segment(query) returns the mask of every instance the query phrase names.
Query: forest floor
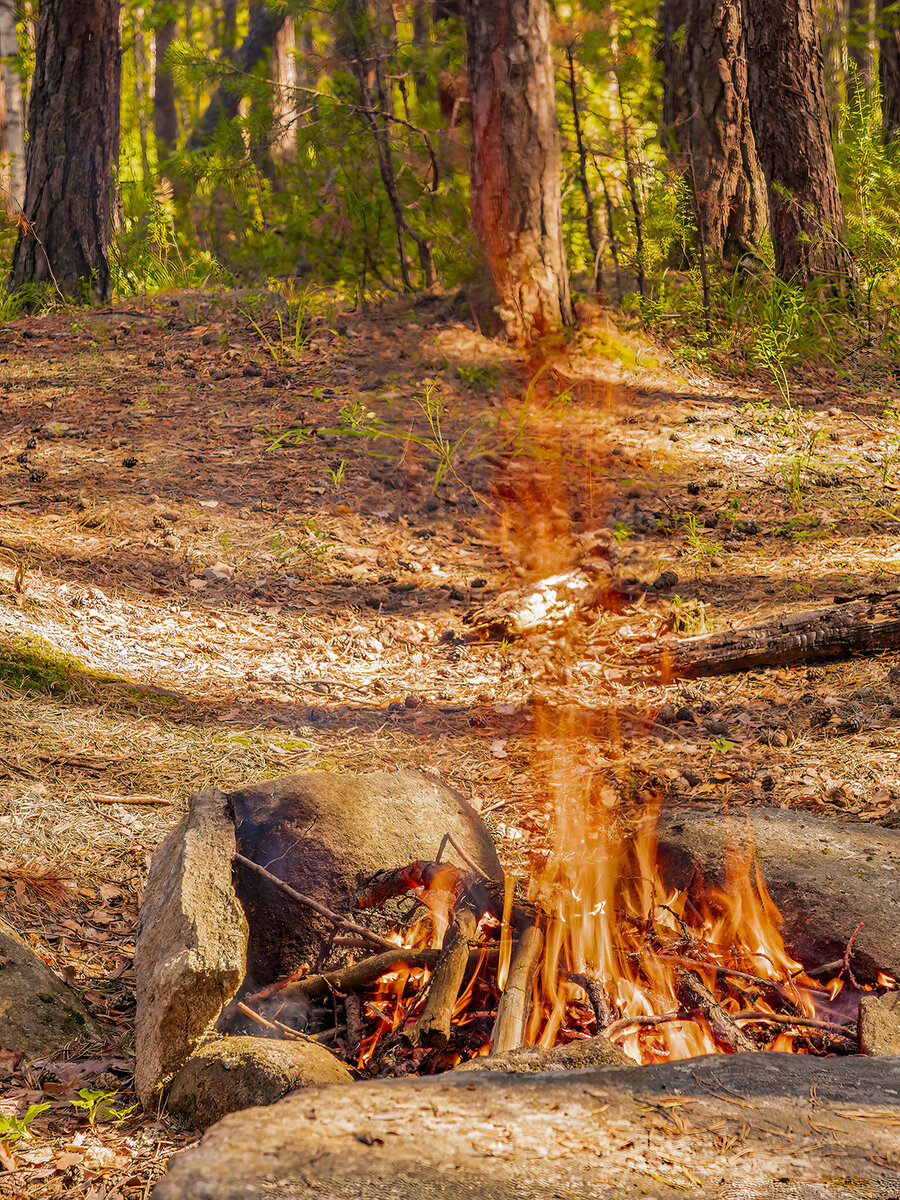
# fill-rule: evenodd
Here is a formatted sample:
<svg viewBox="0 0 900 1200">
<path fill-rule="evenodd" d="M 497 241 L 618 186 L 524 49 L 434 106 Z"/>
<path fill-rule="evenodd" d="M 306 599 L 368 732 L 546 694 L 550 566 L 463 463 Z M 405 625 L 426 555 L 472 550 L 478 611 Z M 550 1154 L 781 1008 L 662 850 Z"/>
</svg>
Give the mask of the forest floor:
<svg viewBox="0 0 900 1200">
<path fill-rule="evenodd" d="M 0 1197 L 145 1198 L 171 1153 L 194 1140 L 162 1115 L 137 1113 L 91 1126 L 78 1089 L 115 1093 L 119 1109 L 132 1105 L 133 957 L 137 908 L 150 855 L 195 790 L 316 768 L 349 771 L 415 765 L 455 785 L 487 817 L 506 863 L 520 864 L 546 840 L 551 808 L 535 753 L 565 751 L 572 769 L 624 793 L 721 810 L 766 803 L 889 825 L 900 821 L 900 655 L 662 685 L 628 655 L 670 626 L 695 633 L 900 586 L 900 391 L 872 372 L 865 387 L 828 366 L 795 372 L 790 411 L 763 373 L 701 375 L 588 311 L 567 344 L 538 366 L 456 320 L 441 297 L 323 318 L 296 356 L 254 297 L 187 294 L 100 311 L 20 319 L 0 330 L 0 899 L 3 916 L 83 997 L 108 1041 L 66 1062 L 27 1064 L 0 1049 L 0 1116 L 21 1116 L 29 1103 L 50 1102 L 23 1138 L 0 1141 Z M 567 631 L 507 643 L 470 638 L 466 613 L 501 609 L 531 582 L 571 566 L 592 549 L 613 559 L 613 577 L 630 600 Z M 606 714 L 590 735 L 571 716 Z M 645 589 L 666 570 L 679 577 L 667 590 Z"/>
</svg>

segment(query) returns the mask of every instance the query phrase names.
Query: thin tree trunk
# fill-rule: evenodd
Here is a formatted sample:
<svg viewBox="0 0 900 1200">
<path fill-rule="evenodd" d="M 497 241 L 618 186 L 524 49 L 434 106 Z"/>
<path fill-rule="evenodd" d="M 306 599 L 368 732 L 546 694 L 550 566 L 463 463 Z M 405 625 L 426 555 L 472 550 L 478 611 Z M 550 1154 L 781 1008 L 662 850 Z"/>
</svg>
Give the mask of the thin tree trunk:
<svg viewBox="0 0 900 1200">
<path fill-rule="evenodd" d="M 854 103 L 855 92 L 859 89 L 865 94 L 870 93 L 874 85 L 875 64 L 874 59 L 873 30 L 875 17 L 873 0 L 847 0 L 846 28 L 849 61 L 853 68 L 847 75 L 847 95 L 848 103 Z"/>
<path fill-rule="evenodd" d="M 238 5 L 237 0 L 222 0 L 222 20 L 219 47 L 225 55 L 230 57 L 236 47 L 237 25 L 237 11 Z"/>
<path fill-rule="evenodd" d="M 841 291 L 852 278 L 851 265 L 843 243 L 844 219 L 837 183 L 824 86 L 823 64 L 813 0 L 744 0 L 752 123 L 759 157 L 767 181 L 770 225 L 777 274 L 785 281 L 806 281 L 820 275 L 828 278 Z"/>
<path fill-rule="evenodd" d="M 164 59 L 176 36 L 176 24 L 172 18 L 157 25 L 155 32 L 154 128 L 157 147 L 157 160 L 161 167 L 174 152 L 177 145 L 178 121 L 173 77 Z"/>
<path fill-rule="evenodd" d="M 277 34 L 273 45 L 272 62 L 272 75 L 276 87 L 273 105 L 273 140 L 271 150 L 273 159 L 280 164 L 296 160 L 297 145 L 296 128 L 297 105 L 296 92 L 297 82 L 297 66 L 295 54 L 295 33 L 293 17 L 287 17 Z"/>
<path fill-rule="evenodd" d="M 148 149 L 148 127 L 146 107 L 146 83 L 148 68 L 142 24 L 144 10 L 137 10 L 132 17 L 132 27 L 137 110 L 142 166 L 142 176 L 145 183 L 151 178 L 151 172 Z"/>
<path fill-rule="evenodd" d="M 195 150 L 208 144 L 217 125 L 223 120 L 233 119 L 239 112 L 241 101 L 247 90 L 246 74 L 251 73 L 269 52 L 286 18 L 284 10 L 275 11 L 263 0 L 255 0 L 251 3 L 248 35 L 232 57 L 236 73 L 223 81 L 217 89 L 203 114 L 196 123 L 188 139 L 188 149 Z"/>
<path fill-rule="evenodd" d="M 27 283 L 50 281 L 68 298 L 106 300 L 110 287 L 108 240 L 114 213 L 114 172 L 119 146 L 120 65 L 119 0 L 42 0 L 38 21 L 34 73 L 30 97 L 25 212 L 27 227 L 20 232 L 13 256 L 11 284 L 15 289 Z"/>
<path fill-rule="evenodd" d="M 714 256 L 723 259 L 743 254 L 757 241 L 765 228 L 767 216 L 765 182 L 759 165 L 751 122 L 747 82 L 747 63 L 740 0 L 664 0 L 659 13 L 662 37 L 661 55 L 664 65 L 664 121 L 671 145 L 694 196 L 704 244 Z"/>
<path fill-rule="evenodd" d="M 879 32 L 879 77 L 882 96 L 882 120 L 883 134 L 886 141 L 896 141 L 900 136 L 900 27 L 900 14 L 896 3 L 879 0 L 878 22 Z"/>
<path fill-rule="evenodd" d="M 844 0 L 822 0 L 818 11 L 819 15 L 823 55 L 824 78 L 830 125 L 833 132 L 837 129 L 843 96 L 843 86 L 848 74 L 848 53 L 844 13 Z"/>
<path fill-rule="evenodd" d="M 15 8 L 4 3 L 0 7 L 0 56 L 3 60 L 0 70 L 5 98 L 7 131 L 6 136 L 6 149 L 9 155 L 8 195 L 3 202 L 12 214 L 23 212 L 24 207 L 26 178 L 25 169 L 25 103 L 21 80 L 18 72 L 9 60 L 18 54 Z"/>
<path fill-rule="evenodd" d="M 576 79 L 573 43 L 566 46 L 566 54 L 568 66 L 568 83 L 571 100 L 578 161 L 578 170 L 576 176 L 584 198 L 586 230 L 593 257 L 592 276 L 594 292 L 598 292 L 599 282 L 601 243 L 596 221 L 594 202 L 587 175 L 588 154 L 582 128 Z"/>
<path fill-rule="evenodd" d="M 471 198 L 473 217 L 500 300 L 500 314 L 512 340 L 528 345 L 561 325 L 574 323 L 562 230 L 560 179 L 561 161 L 555 106 L 555 82 L 550 50 L 550 26 L 547 0 L 480 0 L 467 6 L 467 33 L 472 129 Z"/>
</svg>

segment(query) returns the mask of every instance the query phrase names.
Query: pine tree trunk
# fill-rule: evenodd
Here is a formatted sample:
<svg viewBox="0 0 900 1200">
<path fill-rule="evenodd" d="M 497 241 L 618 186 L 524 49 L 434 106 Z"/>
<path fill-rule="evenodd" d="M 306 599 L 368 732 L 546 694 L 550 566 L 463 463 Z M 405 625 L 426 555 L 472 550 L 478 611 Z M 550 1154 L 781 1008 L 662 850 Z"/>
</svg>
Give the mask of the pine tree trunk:
<svg viewBox="0 0 900 1200">
<path fill-rule="evenodd" d="M 814 0 L 744 0 L 751 118 L 760 162 L 767 182 L 770 226 L 777 274 L 785 281 L 803 282 L 817 276 L 830 277 L 833 285 L 842 291 L 851 277 L 851 264 L 843 246 L 844 218 L 838 189 L 825 94 L 822 54 L 817 31 Z"/>
<path fill-rule="evenodd" d="M 837 129 L 843 94 L 842 88 L 847 76 L 849 59 L 847 46 L 844 11 L 844 0 L 823 0 L 819 8 L 820 33 L 822 42 L 825 89 L 830 125 L 833 131 Z"/>
<path fill-rule="evenodd" d="M 874 56 L 872 42 L 872 32 L 874 21 L 874 6 L 871 0 L 847 0 L 847 39 L 849 60 L 853 67 L 847 78 L 847 94 L 848 102 L 852 103 L 857 87 L 865 93 L 870 92 L 874 84 Z"/>
<path fill-rule="evenodd" d="M 174 153 L 177 143 L 178 122 L 174 84 L 170 70 L 164 60 L 166 55 L 176 36 L 176 24 L 172 18 L 158 25 L 155 31 L 154 127 L 154 131 L 157 145 L 157 161 L 162 165 Z"/>
<path fill-rule="evenodd" d="M 296 119 L 297 111 L 297 65 L 295 53 L 296 48 L 294 18 L 288 17 L 277 34 L 273 45 L 272 62 L 272 77 L 275 83 L 275 94 L 273 100 L 273 140 L 271 150 L 272 157 L 276 162 L 285 163 L 296 159 L 297 143 Z"/>
<path fill-rule="evenodd" d="M 896 141 L 900 136 L 900 27 L 900 20 L 895 4 L 879 0 L 878 9 L 879 41 L 879 76 L 882 95 L 882 122 L 885 141 Z"/>
<path fill-rule="evenodd" d="M 675 151 L 696 199 L 705 247 L 722 259 L 745 253 L 764 231 L 767 217 L 765 182 L 759 165 L 750 118 L 745 47 L 740 0 L 663 0 L 660 12 L 664 74 L 664 120 Z M 678 32 L 684 28 L 683 42 Z"/>
<path fill-rule="evenodd" d="M 89 296 L 102 301 L 108 297 L 110 286 L 108 239 L 114 212 L 114 173 L 119 143 L 120 63 L 119 0 L 42 0 L 37 29 L 34 72 L 29 107 L 25 210 L 28 228 L 20 233 L 13 256 L 11 286 L 18 287 L 31 282 L 52 281 L 66 297 L 82 301 Z"/>
<path fill-rule="evenodd" d="M 0 69 L 5 97 L 6 115 L 6 151 L 9 155 L 9 172 L 3 183 L 9 192 L 4 197 L 3 203 L 11 214 L 23 212 L 25 199 L 25 105 L 20 75 L 9 60 L 15 57 L 18 51 L 15 10 L 3 3 L 0 7 L 0 56 L 3 60 Z"/>
<path fill-rule="evenodd" d="M 559 326 L 574 322 L 562 232 L 560 183 L 561 159 L 556 118 L 554 76 L 550 52 L 548 0 L 480 0 L 467 5 L 467 32 L 472 130 L 471 198 L 473 217 L 500 300 L 500 313 L 511 339 L 527 345 Z"/>
</svg>

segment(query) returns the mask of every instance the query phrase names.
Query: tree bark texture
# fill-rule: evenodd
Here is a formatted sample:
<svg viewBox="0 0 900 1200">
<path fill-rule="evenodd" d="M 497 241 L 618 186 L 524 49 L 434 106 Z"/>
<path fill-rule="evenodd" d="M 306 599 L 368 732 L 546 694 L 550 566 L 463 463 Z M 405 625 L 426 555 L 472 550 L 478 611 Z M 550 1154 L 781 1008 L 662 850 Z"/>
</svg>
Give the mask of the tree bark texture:
<svg viewBox="0 0 900 1200">
<path fill-rule="evenodd" d="M 704 245 L 721 260 L 744 253 L 757 241 L 765 228 L 767 217 L 765 182 L 758 160 L 750 115 L 745 44 L 740 0 L 663 0 L 660 10 L 661 54 L 664 66 L 664 121 L 676 159 L 696 199 Z"/>
<path fill-rule="evenodd" d="M 500 300 L 500 312 L 511 340 L 527 345 L 561 325 L 574 323 L 562 232 L 560 179 L 561 166 L 547 0 L 482 0 L 467 5 L 467 33 L 472 129 L 471 198 L 473 217 Z"/>
<path fill-rule="evenodd" d="M 8 191 L 2 202 L 12 215 L 23 212 L 25 199 L 25 105 L 20 75 L 9 60 L 17 55 L 18 49 L 14 7 L 1 4 L 0 9 L 0 56 L 3 60 L 0 70 L 5 98 L 6 124 L 6 152 L 9 156 L 9 168 L 3 175 L 3 183 Z"/>
<path fill-rule="evenodd" d="M 879 0 L 878 11 L 879 39 L 879 77 L 882 96 L 882 122 L 885 141 L 894 141 L 900 138 L 900 27 L 900 14 L 895 3 L 885 3 Z"/>
<path fill-rule="evenodd" d="M 27 228 L 21 229 L 12 260 L 11 285 L 16 288 L 31 282 L 52 281 L 65 296 L 76 300 L 108 298 L 110 283 L 108 240 L 114 209 L 114 173 L 119 143 L 120 69 L 119 0 L 42 0 L 37 28 L 34 71 L 29 106 L 25 209 Z"/>
<path fill-rule="evenodd" d="M 872 39 L 875 15 L 873 0 L 847 0 L 847 38 L 849 62 L 853 64 L 853 71 L 848 72 L 847 83 L 847 94 L 848 102 L 852 102 L 855 90 L 859 87 L 865 92 L 870 91 L 874 83 L 874 50 Z"/>
<path fill-rule="evenodd" d="M 840 289 L 850 279 L 850 260 L 843 245 L 844 219 L 837 183 L 825 92 L 822 53 L 817 30 L 815 0 L 744 0 L 743 9 L 747 48 L 751 118 L 760 162 L 767 182 L 770 227 L 777 274 L 785 281 L 805 281 L 817 276 L 829 276 Z"/>
</svg>

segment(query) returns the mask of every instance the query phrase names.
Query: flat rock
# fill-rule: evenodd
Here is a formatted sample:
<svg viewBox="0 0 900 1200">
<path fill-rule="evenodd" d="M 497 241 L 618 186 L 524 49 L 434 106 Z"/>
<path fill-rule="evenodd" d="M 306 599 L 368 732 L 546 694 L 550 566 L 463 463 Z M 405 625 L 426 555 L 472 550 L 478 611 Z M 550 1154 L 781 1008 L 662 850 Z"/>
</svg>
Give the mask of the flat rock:
<svg viewBox="0 0 900 1200">
<path fill-rule="evenodd" d="M 628 1057 L 621 1048 L 604 1037 L 598 1036 L 547 1049 L 536 1047 L 521 1047 L 501 1054 L 476 1057 L 457 1067 L 455 1071 L 500 1071 L 522 1073 L 553 1072 L 611 1065 L 633 1066 L 633 1060 Z"/>
<path fill-rule="evenodd" d="M 900 1056 L 900 991 L 892 991 L 879 996 L 869 995 L 861 998 L 859 1006 L 859 1040 L 861 1052 L 868 1055 Z"/>
<path fill-rule="evenodd" d="M 98 1038 L 97 1030 L 84 1007 L 72 989 L 65 985 L 11 927 L 0 920 L 0 965 L 0 985 L 0 1048 L 22 1053 L 29 1059 L 52 1057 L 79 1040 Z"/>
<path fill-rule="evenodd" d="M 151 1195 L 156 1200 L 468 1200 L 623 1200 L 627 1197 L 680 1198 L 843 1200 L 896 1196 L 900 1170 L 898 1058 L 821 1059 L 809 1055 L 762 1054 L 710 1056 L 650 1067 L 611 1067 L 560 1074 L 453 1073 L 421 1079 L 374 1082 L 294 1093 L 272 1106 L 229 1116 L 209 1131 L 197 1147 L 177 1156 Z"/>
<path fill-rule="evenodd" d="M 166 1099 L 167 1108 L 191 1127 L 204 1129 L 228 1114 L 252 1107 L 272 1104 L 292 1090 L 311 1086 L 353 1082 L 353 1077 L 345 1065 L 324 1047 L 314 1042 L 279 1040 L 242 1036 L 217 1039 L 204 1045 L 192 1055 L 173 1078 Z"/>
<path fill-rule="evenodd" d="M 433 777 L 413 769 L 394 772 L 381 771 L 353 776 L 322 772 L 303 773 L 254 784 L 230 794 L 240 852 L 291 884 L 296 890 L 339 912 L 350 911 L 360 878 L 419 859 L 433 860 L 447 832 L 491 879 L 502 879 L 502 870 L 490 835 L 479 815 L 458 792 Z M 332 927 L 310 912 L 302 910 L 256 876 L 237 867 L 236 884 L 250 922 L 251 934 L 248 956 L 248 977 L 265 983 L 290 971 L 321 943 Z M 445 859 L 463 865 L 453 848 L 448 845 Z"/>
<path fill-rule="evenodd" d="M 135 960 L 137 1006 L 135 1051 L 136 1055 L 135 1088 L 143 1104 L 148 1105 L 159 1088 L 212 1030 L 224 1004 L 235 994 L 245 974 L 248 926 L 232 884 L 232 862 L 235 849 L 234 828 L 225 794 L 213 789 L 195 792 L 189 799 L 187 814 L 159 846 L 152 860 L 140 912 Z"/>
<path fill-rule="evenodd" d="M 789 953 L 809 967 L 840 958 L 856 928 L 862 922 L 853 944 L 852 968 L 857 976 L 874 984 L 879 969 L 900 978 L 900 832 L 861 823 L 838 823 L 806 813 L 772 809 L 754 809 L 733 820 L 717 813 L 676 811 L 665 814 L 659 825 L 659 844 L 666 883 L 688 889 L 699 877 L 722 884 L 724 880 L 724 860 L 730 843 L 754 848 L 770 895 L 784 918 L 782 933 Z"/>
</svg>

